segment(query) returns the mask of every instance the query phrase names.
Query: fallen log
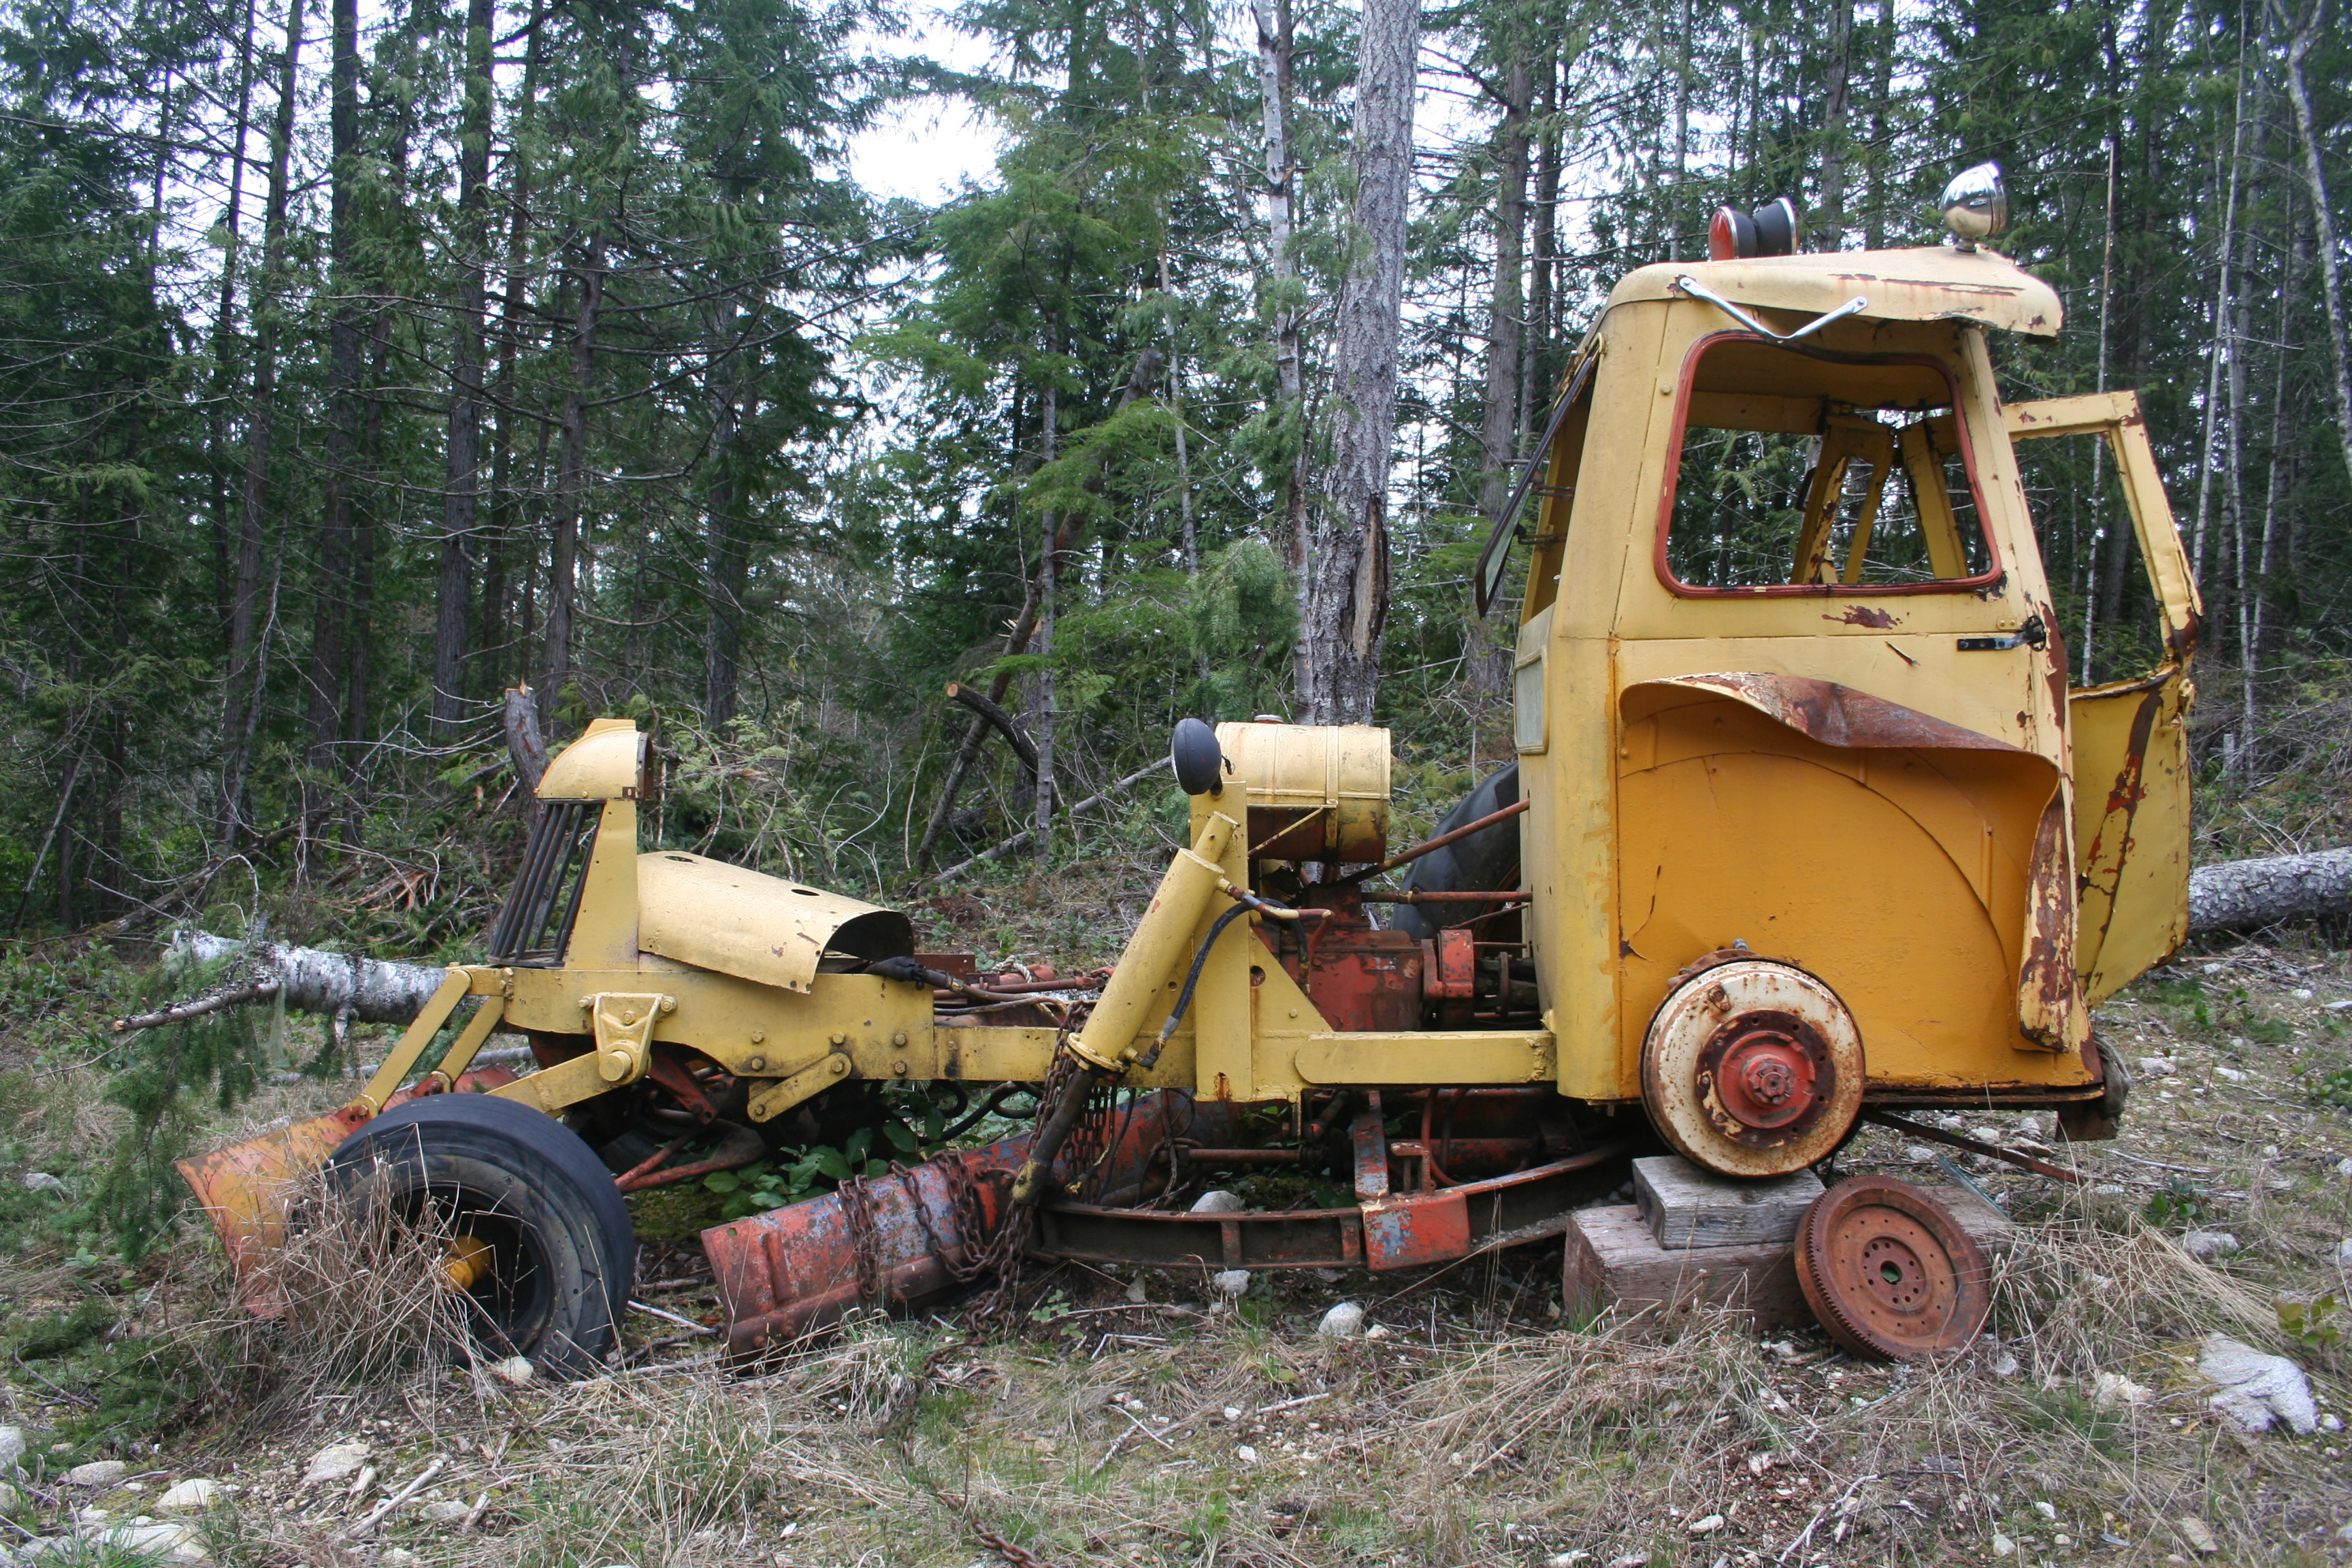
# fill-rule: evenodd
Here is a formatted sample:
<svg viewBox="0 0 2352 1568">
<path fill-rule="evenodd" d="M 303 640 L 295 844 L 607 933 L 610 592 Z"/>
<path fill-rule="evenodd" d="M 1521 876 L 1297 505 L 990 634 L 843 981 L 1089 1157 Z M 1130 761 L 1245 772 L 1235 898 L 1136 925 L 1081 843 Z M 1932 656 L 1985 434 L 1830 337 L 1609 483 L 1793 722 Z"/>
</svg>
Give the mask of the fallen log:
<svg viewBox="0 0 2352 1568">
<path fill-rule="evenodd" d="M 2250 929 L 2327 915 L 2352 914 L 2352 847 L 2307 854 L 2232 861 L 2196 868 L 2189 877 L 2189 930 L 2192 934 L 2216 931 Z"/>
<path fill-rule="evenodd" d="M 330 1016 L 344 1015 L 363 1023 L 410 1023 L 446 977 L 444 967 L 398 963 L 265 942 L 250 942 L 202 931 L 184 933 L 174 943 L 201 962 L 242 955 L 259 974 L 257 978 L 274 982 L 287 1007 Z"/>
</svg>

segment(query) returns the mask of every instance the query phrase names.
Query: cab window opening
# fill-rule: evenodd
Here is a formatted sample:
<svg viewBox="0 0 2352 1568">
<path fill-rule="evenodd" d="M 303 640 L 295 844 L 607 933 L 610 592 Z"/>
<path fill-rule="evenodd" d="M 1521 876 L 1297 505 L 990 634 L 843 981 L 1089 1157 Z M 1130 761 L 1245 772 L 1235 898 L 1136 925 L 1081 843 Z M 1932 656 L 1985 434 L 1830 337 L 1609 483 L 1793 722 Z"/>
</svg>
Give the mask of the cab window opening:
<svg viewBox="0 0 2352 1568">
<path fill-rule="evenodd" d="M 1974 586 L 1996 574 L 1995 557 L 1982 521 L 1968 447 L 1956 417 L 1958 391 L 1949 368 L 1925 356 L 1803 355 L 1744 332 L 1706 339 L 1692 352 L 1681 394 L 1677 452 L 1662 520 L 1658 566 L 1668 585 L 1680 593 L 1936 591 Z"/>
</svg>

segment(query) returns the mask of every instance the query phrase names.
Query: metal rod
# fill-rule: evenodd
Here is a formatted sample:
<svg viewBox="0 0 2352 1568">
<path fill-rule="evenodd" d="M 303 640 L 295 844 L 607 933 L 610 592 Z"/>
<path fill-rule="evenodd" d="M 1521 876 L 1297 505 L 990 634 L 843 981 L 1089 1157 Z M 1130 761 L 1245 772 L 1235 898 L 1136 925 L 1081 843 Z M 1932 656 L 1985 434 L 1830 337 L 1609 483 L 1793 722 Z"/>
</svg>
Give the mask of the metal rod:
<svg viewBox="0 0 2352 1568">
<path fill-rule="evenodd" d="M 1531 804 L 1528 799 L 1522 799 L 1494 813 L 1414 846 L 1378 865 L 1339 879 L 1334 885 L 1352 885 L 1387 872 L 1443 847 L 1446 847 L 1527 811 Z"/>
<path fill-rule="evenodd" d="M 1864 1110 L 1863 1119 L 1885 1128 L 2003 1161 L 2023 1169 L 2072 1184 L 2082 1185 L 2085 1179 L 2080 1174 L 2029 1156 L 1969 1138 L 1916 1123 L 1885 1111 Z"/>
<path fill-rule="evenodd" d="M 1498 903 L 1530 900 L 1533 894 L 1528 889 L 1502 889 L 1487 891 L 1423 890 L 1408 889 L 1398 891 L 1372 891 L 1360 894 L 1359 899 L 1364 902 L 1412 904 L 1428 902 L 1479 902 Z M 1487 945 L 1517 945 L 1488 943 Z"/>
</svg>

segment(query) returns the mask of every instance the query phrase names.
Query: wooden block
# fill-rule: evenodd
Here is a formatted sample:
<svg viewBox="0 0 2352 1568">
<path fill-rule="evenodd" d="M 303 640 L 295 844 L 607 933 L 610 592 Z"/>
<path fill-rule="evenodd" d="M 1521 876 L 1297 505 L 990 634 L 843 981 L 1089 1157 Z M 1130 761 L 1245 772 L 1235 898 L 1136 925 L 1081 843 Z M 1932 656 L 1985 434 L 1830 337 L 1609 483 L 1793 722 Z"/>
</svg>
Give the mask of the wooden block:
<svg viewBox="0 0 2352 1568">
<path fill-rule="evenodd" d="M 1627 1310 L 1693 1303 L 1731 1306 L 1752 1312 L 1759 1328 L 1810 1323 L 1812 1320 L 1795 1275 L 1793 1247 L 1789 1241 L 1672 1249 L 1660 1247 L 1637 1205 L 1626 1205 L 1576 1210 L 1567 1217 L 1563 1300 L 1570 1312 L 1591 1312 L 1612 1306 Z"/>
<path fill-rule="evenodd" d="M 1659 1246 L 1670 1249 L 1792 1243 L 1804 1209 L 1825 1190 L 1810 1170 L 1762 1180 L 1736 1179 L 1703 1170 L 1677 1155 L 1640 1158 L 1633 1161 L 1636 1203 Z"/>
</svg>

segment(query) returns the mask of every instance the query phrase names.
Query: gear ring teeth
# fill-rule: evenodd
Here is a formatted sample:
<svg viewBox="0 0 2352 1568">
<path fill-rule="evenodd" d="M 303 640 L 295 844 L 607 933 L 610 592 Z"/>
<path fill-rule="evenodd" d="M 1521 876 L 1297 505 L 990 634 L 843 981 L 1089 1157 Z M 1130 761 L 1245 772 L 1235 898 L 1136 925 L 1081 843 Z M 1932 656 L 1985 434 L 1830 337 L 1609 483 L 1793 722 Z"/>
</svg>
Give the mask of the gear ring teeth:
<svg viewBox="0 0 2352 1568">
<path fill-rule="evenodd" d="M 1824 1328 L 1848 1352 L 1873 1360 L 1916 1361 L 1963 1349 L 1979 1333 L 1990 1309 L 1989 1273 L 1982 1253 L 1957 1220 L 1927 1194 L 1894 1177 L 1860 1175 L 1839 1184 L 1809 1206 L 1799 1228 L 1795 1258 L 1801 1289 Z M 1892 1267 L 1898 1277 L 1889 1281 L 1881 1270 Z"/>
</svg>

